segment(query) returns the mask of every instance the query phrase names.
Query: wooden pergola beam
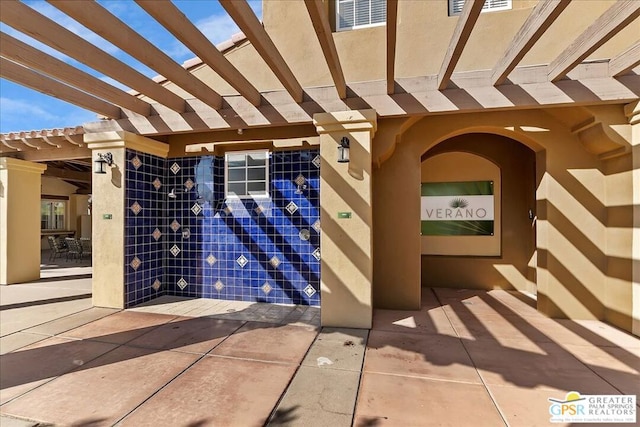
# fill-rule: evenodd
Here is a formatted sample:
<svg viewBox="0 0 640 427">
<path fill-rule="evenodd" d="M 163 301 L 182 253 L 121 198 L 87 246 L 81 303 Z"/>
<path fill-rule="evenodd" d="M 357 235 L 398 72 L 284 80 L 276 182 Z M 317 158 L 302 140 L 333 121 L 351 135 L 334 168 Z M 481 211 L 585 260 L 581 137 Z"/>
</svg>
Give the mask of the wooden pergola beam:
<svg viewBox="0 0 640 427">
<path fill-rule="evenodd" d="M 611 76 L 616 77 L 627 73 L 640 64 L 640 40 L 623 52 L 612 58 L 609 62 L 609 72 Z"/>
<path fill-rule="evenodd" d="M 151 108 L 150 104 L 96 78 L 60 60 L 34 48 L 7 34 L 0 32 L 0 54 L 4 57 L 47 75 L 121 107 L 142 115 L 147 116 L 151 114 Z"/>
<path fill-rule="evenodd" d="M 209 86 L 190 73 L 159 49 L 96 2 L 87 1 L 49 0 L 48 2 L 69 16 L 138 60 L 156 71 L 183 89 L 214 109 L 219 109 L 222 105 L 222 97 Z"/>
<path fill-rule="evenodd" d="M 81 158 L 91 158 L 93 151 L 85 147 L 65 147 L 63 148 L 56 148 L 37 150 L 23 150 L 13 156 L 23 160 L 36 162 L 53 161 L 64 161 Z"/>
<path fill-rule="evenodd" d="M 548 79 L 554 83 L 565 77 L 567 73 L 634 20 L 640 15 L 640 1 L 634 0 L 620 0 L 615 3 L 606 11 L 557 57 L 549 66 Z"/>
<path fill-rule="evenodd" d="M 387 0 L 386 31 L 386 70 L 387 94 L 393 94 L 395 90 L 395 66 L 396 46 L 397 24 L 397 14 L 398 0 Z"/>
<path fill-rule="evenodd" d="M 347 97 L 346 88 L 346 83 L 343 71 L 339 59 L 326 11 L 322 2 L 314 0 L 304 0 L 316 34 L 320 43 L 322 51 L 328 66 L 340 99 L 344 99 Z"/>
<path fill-rule="evenodd" d="M 266 63 L 296 102 L 302 102 L 304 94 L 303 89 L 270 37 L 246 1 L 242 0 L 219 0 L 223 7 L 249 40 L 258 53 Z M 139 3 L 147 3 L 143 1 L 135 0 Z"/>
<path fill-rule="evenodd" d="M 460 58 L 466 44 L 470 37 L 473 28 L 482 10 L 485 0 L 467 0 L 458 19 L 457 24 L 445 55 L 442 65 L 438 74 L 438 89 L 443 90 L 447 88 L 454 70 Z"/>
<path fill-rule="evenodd" d="M 560 15 L 572 0 L 541 0 L 532 11 L 525 22 L 517 33 L 499 62 L 492 71 L 491 83 L 495 86 L 504 83 L 510 73 L 518 64 L 545 32 Z"/>
<path fill-rule="evenodd" d="M 244 97 L 255 106 L 261 105 L 261 94 L 229 61 L 175 5 L 167 0 L 146 1 L 136 0 L 136 3 L 171 33 L 213 70 L 217 73 Z"/>
<path fill-rule="evenodd" d="M 192 104 L 194 110 L 180 115 L 165 109 L 157 119 L 138 116 L 115 122 L 102 121 L 83 125 L 87 133 L 125 130 L 147 136 L 164 135 L 172 133 L 208 132 L 212 130 L 248 130 L 261 128 L 311 124 L 315 113 L 350 110 L 365 107 L 375 109 L 379 118 L 473 113 L 493 111 L 515 111 L 545 107 L 584 106 L 610 104 L 622 104 L 637 100 L 640 92 L 637 82 L 638 76 L 633 73 L 614 78 L 609 75 L 608 62 L 579 65 L 576 71 L 577 78 L 554 83 L 547 81 L 547 65 L 517 68 L 510 74 L 510 83 L 495 87 L 490 84 L 491 70 L 456 73 L 451 78 L 457 87 L 441 91 L 437 89 L 437 75 L 397 79 L 398 84 L 406 90 L 401 93 L 387 94 L 386 80 L 352 83 L 349 88 L 353 93 L 347 102 L 340 99 L 333 90 L 326 90 L 333 86 L 306 89 L 304 103 L 295 103 L 285 90 L 264 94 L 268 104 L 256 108 L 236 101 L 240 96 L 225 97 L 225 102 L 229 107 L 218 111 L 212 110 L 203 105 Z"/>
<path fill-rule="evenodd" d="M 179 113 L 186 112 L 186 103 L 182 98 L 125 64 L 58 24 L 17 0 L 1 0 L 0 5 L 0 21 L 70 57 L 140 92 L 159 103 Z"/>
<path fill-rule="evenodd" d="M 63 100 L 112 119 L 119 119 L 121 116 L 121 108 L 88 94 L 66 85 L 49 77 L 42 75 L 9 60 L 4 58 L 0 58 L 0 76 L 19 84 L 33 89 L 40 92 Z"/>
<path fill-rule="evenodd" d="M 91 172 L 84 172 L 66 169 L 54 167 L 49 164 L 43 175 L 62 179 L 77 182 L 88 183 L 92 182 Z"/>
</svg>

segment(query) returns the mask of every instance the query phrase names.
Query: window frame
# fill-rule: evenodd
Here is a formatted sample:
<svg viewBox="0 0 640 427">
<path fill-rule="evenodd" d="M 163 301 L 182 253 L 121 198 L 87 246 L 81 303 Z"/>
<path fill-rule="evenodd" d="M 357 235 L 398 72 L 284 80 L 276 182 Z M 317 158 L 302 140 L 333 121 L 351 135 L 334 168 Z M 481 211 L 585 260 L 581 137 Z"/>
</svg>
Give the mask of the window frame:
<svg viewBox="0 0 640 427">
<path fill-rule="evenodd" d="M 355 0 L 336 0 L 334 5 L 335 9 L 335 26 L 336 32 L 347 31 L 351 30 L 369 28 L 381 26 L 386 25 L 386 12 L 385 15 L 385 19 L 381 22 L 370 23 L 361 25 L 355 25 L 348 27 L 340 27 L 340 10 L 339 3 L 344 2 L 353 1 L 354 5 L 354 12 L 355 10 Z M 370 3 L 374 0 L 369 0 Z M 386 0 L 384 0 L 384 1 L 386 6 Z M 371 6 L 369 10 L 371 11 Z"/>
<path fill-rule="evenodd" d="M 270 197 L 270 151 L 267 149 L 257 149 L 255 150 L 233 151 L 229 151 L 225 153 L 224 172 L 224 194 L 226 199 L 232 198 L 239 199 L 261 199 Z M 244 181 L 231 181 L 234 182 L 244 182 L 245 186 L 251 182 L 260 182 L 264 181 L 265 188 L 264 193 L 252 194 L 247 190 L 245 194 L 239 195 L 237 193 L 229 191 L 229 174 L 230 166 L 229 157 L 235 155 L 245 155 L 245 164 L 243 168 L 246 172 L 251 167 L 246 163 L 247 156 L 256 153 L 264 154 L 265 164 L 254 168 L 264 168 L 265 176 L 264 180 L 252 180 L 248 179 L 248 174 L 245 173 Z M 231 167 L 231 170 L 241 168 L 235 168 Z"/>
<path fill-rule="evenodd" d="M 41 214 L 40 223 L 41 231 L 53 231 L 66 230 L 67 225 L 68 207 L 68 201 L 63 199 L 45 198 L 41 198 Z M 63 208 L 62 218 L 61 220 L 62 224 L 59 224 L 58 228 L 52 228 L 49 226 L 54 225 L 52 221 L 57 216 L 53 213 L 55 209 L 54 204 L 61 203 Z M 46 226 L 48 227 L 43 228 L 43 211 L 42 211 L 44 203 L 50 204 L 46 216 Z"/>
<path fill-rule="evenodd" d="M 498 7 L 499 6 L 491 7 L 491 0 L 486 0 L 481 11 L 481 13 L 501 11 L 508 10 L 513 10 L 513 0 L 502 0 L 506 1 L 507 5 Z M 448 16 L 460 16 L 462 9 L 460 9 L 460 12 L 454 12 L 454 5 L 456 0 L 448 0 Z M 462 0 L 464 6 L 464 0 Z"/>
</svg>

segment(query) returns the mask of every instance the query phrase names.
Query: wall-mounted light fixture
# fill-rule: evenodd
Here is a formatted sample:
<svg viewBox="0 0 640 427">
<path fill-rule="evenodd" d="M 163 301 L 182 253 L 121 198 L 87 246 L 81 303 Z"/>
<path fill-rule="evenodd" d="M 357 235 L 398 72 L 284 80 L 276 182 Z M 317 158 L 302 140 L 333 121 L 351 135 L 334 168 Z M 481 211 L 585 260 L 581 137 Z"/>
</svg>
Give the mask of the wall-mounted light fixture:
<svg viewBox="0 0 640 427">
<path fill-rule="evenodd" d="M 350 141 L 348 137 L 343 137 L 340 142 L 338 146 L 338 160 L 336 160 L 340 163 L 348 163 L 349 161 L 349 155 Z"/>
<path fill-rule="evenodd" d="M 113 156 L 111 152 L 103 153 L 97 153 L 98 158 L 94 162 L 94 174 L 106 174 L 106 166 L 113 166 Z"/>
</svg>

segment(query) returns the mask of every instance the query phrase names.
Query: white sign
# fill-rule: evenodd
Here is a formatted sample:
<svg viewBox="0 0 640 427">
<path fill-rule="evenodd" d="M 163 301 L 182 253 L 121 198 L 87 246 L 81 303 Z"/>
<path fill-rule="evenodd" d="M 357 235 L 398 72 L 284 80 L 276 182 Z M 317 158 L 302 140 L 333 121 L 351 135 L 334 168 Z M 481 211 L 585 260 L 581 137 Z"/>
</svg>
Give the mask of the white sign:
<svg viewBox="0 0 640 427">
<path fill-rule="evenodd" d="M 549 408 L 550 422 L 557 423 L 636 423 L 636 415 L 637 411 L 635 395 L 581 395 L 577 392 L 573 391 L 568 393 L 565 397 L 560 399 L 552 398 L 547 399 L 552 403 Z"/>
<path fill-rule="evenodd" d="M 464 196 L 423 196 L 421 199 L 421 221 L 490 221 L 494 220 L 494 195 L 466 195 Z"/>
</svg>

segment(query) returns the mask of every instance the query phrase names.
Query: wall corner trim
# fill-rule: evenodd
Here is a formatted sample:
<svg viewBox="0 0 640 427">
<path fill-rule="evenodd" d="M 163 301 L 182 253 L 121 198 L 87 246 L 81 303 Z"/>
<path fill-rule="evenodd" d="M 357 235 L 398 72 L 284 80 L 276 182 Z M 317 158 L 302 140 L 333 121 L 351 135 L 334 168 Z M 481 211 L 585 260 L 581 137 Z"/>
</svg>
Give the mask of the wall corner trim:
<svg viewBox="0 0 640 427">
<path fill-rule="evenodd" d="M 29 172 L 41 174 L 47 169 L 47 165 L 8 157 L 0 157 L 0 170 L 7 170 L 14 171 Z"/>
<path fill-rule="evenodd" d="M 313 117 L 313 122 L 316 127 L 318 134 L 325 134 L 340 131 L 352 132 L 369 130 L 373 136 L 377 129 L 377 113 L 373 108 L 366 110 L 356 110 L 327 113 L 316 113 Z"/>
<path fill-rule="evenodd" d="M 94 150 L 101 150 L 113 148 L 126 148 L 136 150 L 144 153 L 158 156 L 163 158 L 167 158 L 169 150 L 169 145 L 152 139 L 147 137 L 124 131 L 109 131 L 107 132 L 101 132 L 84 134 L 84 141 L 89 149 Z"/>
</svg>

